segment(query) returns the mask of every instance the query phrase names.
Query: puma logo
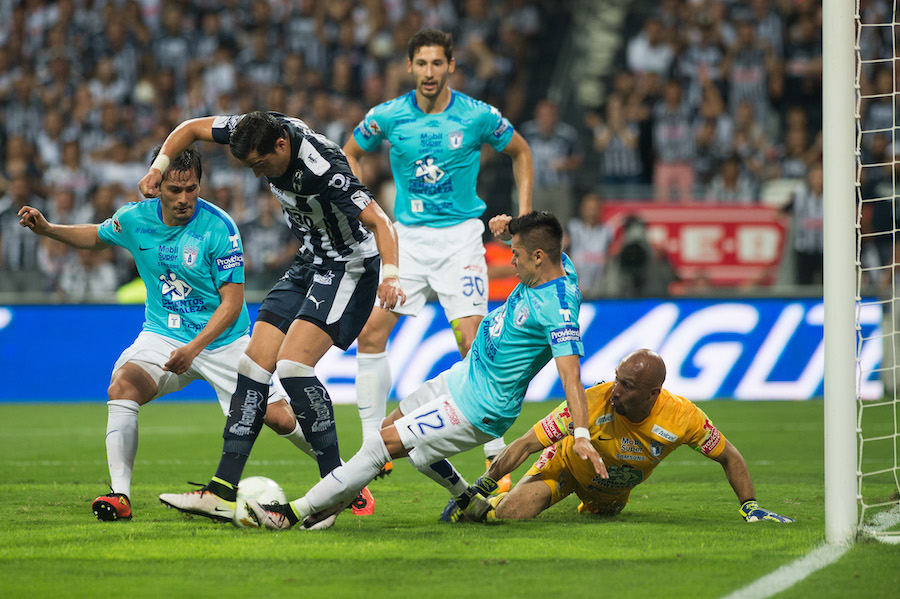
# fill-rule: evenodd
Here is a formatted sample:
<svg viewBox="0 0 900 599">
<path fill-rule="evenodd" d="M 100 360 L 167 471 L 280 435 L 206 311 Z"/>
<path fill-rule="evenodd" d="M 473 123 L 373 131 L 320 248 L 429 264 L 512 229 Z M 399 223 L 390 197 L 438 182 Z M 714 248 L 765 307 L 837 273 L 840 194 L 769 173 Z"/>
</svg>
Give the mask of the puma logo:
<svg viewBox="0 0 900 599">
<path fill-rule="evenodd" d="M 307 297 L 316 304 L 316 308 L 317 310 L 324 301 L 324 299 L 322 300 L 318 300 L 313 296 L 311 295 Z"/>
</svg>

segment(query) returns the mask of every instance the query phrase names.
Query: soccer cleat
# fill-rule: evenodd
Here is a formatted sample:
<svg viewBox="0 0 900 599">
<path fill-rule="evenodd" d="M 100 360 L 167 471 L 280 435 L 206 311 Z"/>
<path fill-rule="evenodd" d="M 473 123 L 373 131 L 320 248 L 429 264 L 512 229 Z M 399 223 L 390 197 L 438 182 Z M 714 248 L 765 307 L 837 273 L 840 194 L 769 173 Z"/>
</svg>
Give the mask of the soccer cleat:
<svg viewBox="0 0 900 599">
<path fill-rule="evenodd" d="M 459 507 L 455 499 L 451 498 L 441 514 L 440 520 L 444 522 L 453 523 L 468 521 L 468 519 Z"/>
<path fill-rule="evenodd" d="M 356 516 L 369 516 L 374 514 L 374 499 L 367 486 L 365 487 L 350 505 L 352 509 L 352 513 Z"/>
<path fill-rule="evenodd" d="M 302 521 L 302 525 L 305 529 L 312 530 L 319 530 L 332 527 L 339 513 L 348 507 L 353 502 L 340 502 L 307 517 Z"/>
<path fill-rule="evenodd" d="M 389 461 L 382 467 L 378 473 L 375 478 L 380 479 L 385 478 L 391 474 L 393 469 L 393 462 Z"/>
<path fill-rule="evenodd" d="M 445 507 L 441 516 L 441 521 L 452 523 L 475 522 L 482 522 L 487 519 L 491 519 L 491 513 L 496 506 L 489 500 L 485 500 L 482 496 L 477 496 L 470 499 L 466 508 L 462 509 L 457 499 L 451 499 Z M 491 496 L 492 499 L 502 496 Z"/>
<path fill-rule="evenodd" d="M 98 520 L 106 521 L 127 520 L 132 518 L 132 512 L 129 498 L 124 493 L 110 493 L 105 495 L 97 497 L 92 503 L 92 511 Z"/>
<path fill-rule="evenodd" d="M 498 486 L 496 492 L 499 493 L 505 493 L 510 491 L 512 484 L 511 479 L 511 475 L 508 473 L 497 482 Z M 492 459 L 490 458 L 486 458 L 486 469 L 490 467 Z"/>
<path fill-rule="evenodd" d="M 271 530 L 286 530 L 290 528 L 300 520 L 290 504 L 270 504 L 264 505 L 255 500 L 250 499 L 246 503 L 247 507 L 259 526 Z"/>
<path fill-rule="evenodd" d="M 235 514 L 236 502 L 223 499 L 211 491 L 203 484 L 198 490 L 180 494 L 162 494 L 158 496 L 162 503 L 185 513 L 203 516 L 219 521 L 230 522 Z"/>
</svg>

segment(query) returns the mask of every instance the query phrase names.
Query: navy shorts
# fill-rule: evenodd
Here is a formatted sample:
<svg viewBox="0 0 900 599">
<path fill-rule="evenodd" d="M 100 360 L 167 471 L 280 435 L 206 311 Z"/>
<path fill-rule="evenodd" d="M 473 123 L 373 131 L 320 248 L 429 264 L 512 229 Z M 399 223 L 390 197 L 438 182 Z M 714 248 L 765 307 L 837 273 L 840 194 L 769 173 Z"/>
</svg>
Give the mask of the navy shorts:
<svg viewBox="0 0 900 599">
<path fill-rule="evenodd" d="M 314 265 L 304 262 L 297 261 L 273 287 L 262 302 L 257 320 L 269 323 L 286 333 L 294 319 L 301 319 L 311 322 L 329 334 L 337 348 L 346 350 L 358 336 L 374 307 L 379 280 L 380 256 L 373 257 L 346 263 L 333 262 L 326 265 Z"/>
</svg>

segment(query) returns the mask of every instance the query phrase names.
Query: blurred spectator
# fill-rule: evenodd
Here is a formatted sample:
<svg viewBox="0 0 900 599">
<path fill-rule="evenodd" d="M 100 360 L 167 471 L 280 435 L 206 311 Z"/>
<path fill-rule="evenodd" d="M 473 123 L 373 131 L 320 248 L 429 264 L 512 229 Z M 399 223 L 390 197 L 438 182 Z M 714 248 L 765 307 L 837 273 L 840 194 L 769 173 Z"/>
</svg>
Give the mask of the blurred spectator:
<svg viewBox="0 0 900 599">
<path fill-rule="evenodd" d="M 821 163 L 810 166 L 805 186 L 795 193 L 783 211 L 792 215 L 792 247 L 794 255 L 795 273 L 794 282 L 799 285 L 822 285 L 824 240 L 823 226 L 824 212 L 823 183 L 823 169 Z"/>
<path fill-rule="evenodd" d="M 717 203 L 733 203 L 748 204 L 756 202 L 755 188 L 751 179 L 741 171 L 740 162 L 736 156 L 729 156 L 722 163 L 718 173 L 713 177 L 706 194 L 706 201 Z"/>
<path fill-rule="evenodd" d="M 240 223 L 239 227 L 242 233 L 244 248 L 246 287 L 251 290 L 267 291 L 288 269 L 298 248 L 296 240 L 282 220 L 280 203 L 268 190 L 257 196 L 253 217 Z"/>
<path fill-rule="evenodd" d="M 61 163 L 50 167 L 46 170 L 44 178 L 49 186 L 65 188 L 72 191 L 80 204 L 85 204 L 89 192 L 94 183 L 92 172 L 81 161 L 82 157 L 78 140 L 69 140 L 63 144 L 61 154 Z"/>
<path fill-rule="evenodd" d="M 622 98 L 616 94 L 611 94 L 606 101 L 605 119 L 595 126 L 593 132 L 595 150 L 601 153 L 602 181 L 604 185 L 635 185 L 641 181 L 643 168 L 638 146 L 640 134 L 638 124 L 628 117 Z"/>
<path fill-rule="evenodd" d="M 534 170 L 533 208 L 538 211 L 545 210 L 553 212 L 561 222 L 565 223 L 571 218 L 573 211 L 572 184 L 572 173 L 582 165 L 583 155 L 577 132 L 574 127 L 559 120 L 558 107 L 552 100 L 545 99 L 538 102 L 534 114 L 534 119 L 523 124 L 518 129 L 530 146 L 533 158 Z"/>
<path fill-rule="evenodd" d="M 720 89 L 723 84 L 721 66 L 724 56 L 724 49 L 721 42 L 717 37 L 708 13 L 702 12 L 696 17 L 698 25 L 696 39 L 689 39 L 687 46 L 677 57 L 675 70 L 680 79 L 686 83 L 686 100 L 694 108 L 699 107 L 702 97 L 703 88 L 707 85 L 713 85 Z"/>
<path fill-rule="evenodd" d="M 612 228 L 603 222 L 604 200 L 599 194 L 589 193 L 581 198 L 577 216 L 568 222 L 567 229 L 569 245 L 567 252 L 576 268 L 580 288 L 584 297 L 589 300 L 598 297 L 603 293 L 603 276 L 609 248 L 613 240 L 614 232 Z"/>
<path fill-rule="evenodd" d="M 730 111 L 735 118 L 739 105 L 743 102 L 750 102 L 756 118 L 764 128 L 768 126 L 770 107 L 770 93 L 780 85 L 780 75 L 777 62 L 769 49 L 757 41 L 755 25 L 749 19 L 738 22 L 736 43 L 729 50 L 725 57 L 722 66 L 727 75 L 729 86 L 728 96 Z"/>
<path fill-rule="evenodd" d="M 749 101 L 745 100 L 738 105 L 737 114 L 734 121 L 734 128 L 732 136 L 732 145 L 730 151 L 740 159 L 742 169 L 753 178 L 755 185 L 765 174 L 765 166 L 775 158 L 772 146 L 763 126 L 757 118 L 753 104 Z"/>
<path fill-rule="evenodd" d="M 670 45 L 664 38 L 664 30 L 662 22 L 656 17 L 651 17 L 646 20 L 640 33 L 629 41 L 627 47 L 627 65 L 630 70 L 640 76 L 650 72 L 663 77 L 668 76 L 674 54 Z"/>
<path fill-rule="evenodd" d="M 94 76 L 88 83 L 88 88 L 94 100 L 98 102 L 108 102 L 118 104 L 124 103 L 130 96 L 131 90 L 126 79 L 119 79 L 112 56 L 105 56 L 100 58 L 94 70 Z"/>
<path fill-rule="evenodd" d="M 821 119 L 822 85 L 821 5 L 814 12 L 802 12 L 790 29 L 785 50 L 785 97 L 789 105 L 798 105 L 806 107 L 813 122 L 819 123 Z"/>
<path fill-rule="evenodd" d="M 669 201 L 673 193 L 682 201 L 690 201 L 694 196 L 695 175 L 693 161 L 695 154 L 694 132 L 689 106 L 683 101 L 681 84 L 671 78 L 664 84 L 663 97 L 656 105 L 653 112 L 653 145 L 656 157 L 653 175 L 654 197 L 656 201 Z"/>
<path fill-rule="evenodd" d="M 28 178 L 25 174 L 18 174 L 11 179 L 8 190 L 0 199 L 0 292 L 34 292 L 43 290 L 44 278 L 39 268 L 38 257 L 38 249 L 41 240 L 27 229 L 20 226 L 18 212 L 22 207 L 29 205 L 43 211 L 45 207 L 45 201 L 34 194 Z"/>
<path fill-rule="evenodd" d="M 71 258 L 65 262 L 59 277 L 59 291 L 67 301 L 76 302 L 100 302 L 115 303 L 116 293 L 118 286 L 117 269 L 112 260 L 114 255 L 110 252 L 99 252 L 84 249 L 68 253 Z"/>
</svg>

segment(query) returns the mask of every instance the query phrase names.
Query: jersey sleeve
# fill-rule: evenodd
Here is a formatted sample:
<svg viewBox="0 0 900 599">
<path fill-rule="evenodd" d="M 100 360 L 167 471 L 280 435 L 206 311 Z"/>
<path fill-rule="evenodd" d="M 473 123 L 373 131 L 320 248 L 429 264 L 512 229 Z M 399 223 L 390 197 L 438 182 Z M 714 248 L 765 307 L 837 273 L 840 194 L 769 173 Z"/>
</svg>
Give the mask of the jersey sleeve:
<svg viewBox="0 0 900 599">
<path fill-rule="evenodd" d="M 689 417 L 689 427 L 687 434 L 685 443 L 690 447 L 702 454 L 710 458 L 716 458 L 721 454 L 725 447 L 726 439 L 702 410 L 692 403 L 693 410 Z"/>
<path fill-rule="evenodd" d="M 219 115 L 214 117 L 212 128 L 212 136 L 214 141 L 220 144 L 227 145 L 230 141 L 231 135 L 235 127 L 244 115 Z"/>
<path fill-rule="evenodd" d="M 498 152 L 501 152 L 509 143 L 513 137 L 514 129 L 512 125 L 500 112 L 497 108 L 489 104 L 481 103 L 483 111 L 479 120 L 481 127 L 482 138 L 483 142 L 489 145 Z"/>
<path fill-rule="evenodd" d="M 545 330 L 553 358 L 572 355 L 584 356 L 584 351 L 578 320 L 580 303 L 574 296 L 569 286 L 561 283 L 559 285 L 562 291 L 556 301 L 545 302 L 541 311 L 541 323 Z"/>
<path fill-rule="evenodd" d="M 225 219 L 210 244 L 210 260 L 212 277 L 216 282 L 217 288 L 227 283 L 243 284 L 245 280 L 244 265 L 244 256 L 241 236 L 233 221 Z"/>
<path fill-rule="evenodd" d="M 111 246 L 119 246 L 132 251 L 133 247 L 133 238 L 128 234 L 129 228 L 127 224 L 130 220 L 130 213 L 136 204 L 133 202 L 127 204 L 119 209 L 109 218 L 99 225 L 98 231 L 98 235 L 101 241 Z"/>
<path fill-rule="evenodd" d="M 382 104 L 376 106 L 369 110 L 362 120 L 353 131 L 353 136 L 358 145 L 365 151 L 370 152 L 377 148 L 386 138 L 386 132 L 384 127 L 387 123 L 387 116 L 383 108 L 386 105 Z"/>
<path fill-rule="evenodd" d="M 549 414 L 532 427 L 538 439 L 544 447 L 548 447 L 561 440 L 568 435 L 572 424 L 572 418 L 566 401 L 560 404 Z"/>
</svg>

